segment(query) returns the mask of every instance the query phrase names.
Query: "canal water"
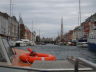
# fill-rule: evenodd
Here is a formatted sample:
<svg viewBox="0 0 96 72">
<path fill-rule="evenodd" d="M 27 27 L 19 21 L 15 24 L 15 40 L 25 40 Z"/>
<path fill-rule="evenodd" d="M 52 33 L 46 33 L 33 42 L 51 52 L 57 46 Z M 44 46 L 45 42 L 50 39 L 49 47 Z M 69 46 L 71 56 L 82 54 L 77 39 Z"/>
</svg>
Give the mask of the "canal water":
<svg viewBox="0 0 96 72">
<path fill-rule="evenodd" d="M 56 45 L 49 44 L 45 45 L 39 45 L 33 46 L 21 47 L 17 47 L 15 48 L 27 50 L 27 48 L 31 48 L 32 50 L 37 52 L 51 54 L 56 56 L 57 58 L 57 60 L 64 60 L 68 57 L 71 56 L 78 57 L 82 57 L 95 63 L 96 63 L 96 53 L 94 53 L 88 50 L 88 48 L 79 48 L 75 46 L 62 46 Z M 7 72 L 5 71 L 12 72 L 30 72 L 25 70 L 12 69 L 4 68 L 0 68 L 0 72 Z"/>
<path fill-rule="evenodd" d="M 19 47 L 17 48 L 27 50 L 27 48 L 31 48 L 32 50 L 37 52 L 50 54 L 55 55 L 57 58 L 57 60 L 64 60 L 68 57 L 72 56 L 77 57 L 81 57 L 93 62 L 96 63 L 96 53 L 89 51 L 88 48 L 79 48 L 75 46 L 62 46 L 56 45 L 49 44 L 45 45 L 41 45 L 31 46 L 23 47 Z"/>
</svg>

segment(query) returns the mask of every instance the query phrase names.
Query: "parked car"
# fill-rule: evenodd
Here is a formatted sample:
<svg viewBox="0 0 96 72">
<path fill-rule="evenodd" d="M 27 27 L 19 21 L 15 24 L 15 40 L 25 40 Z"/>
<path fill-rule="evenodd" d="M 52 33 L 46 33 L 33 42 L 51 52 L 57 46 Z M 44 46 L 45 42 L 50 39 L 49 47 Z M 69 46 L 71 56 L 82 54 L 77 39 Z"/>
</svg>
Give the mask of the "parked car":
<svg viewBox="0 0 96 72">
<path fill-rule="evenodd" d="M 27 46 L 31 45 L 30 44 L 30 40 L 26 39 L 21 39 L 21 41 L 23 41 L 26 45 Z"/>
<path fill-rule="evenodd" d="M 34 41 L 30 41 L 30 45 L 32 46 L 36 45 Z"/>
<path fill-rule="evenodd" d="M 26 46 L 26 43 L 22 41 L 15 41 L 15 46 Z"/>
<path fill-rule="evenodd" d="M 77 47 L 81 47 L 84 48 L 88 47 L 88 43 L 86 42 L 78 42 L 77 45 Z"/>
</svg>

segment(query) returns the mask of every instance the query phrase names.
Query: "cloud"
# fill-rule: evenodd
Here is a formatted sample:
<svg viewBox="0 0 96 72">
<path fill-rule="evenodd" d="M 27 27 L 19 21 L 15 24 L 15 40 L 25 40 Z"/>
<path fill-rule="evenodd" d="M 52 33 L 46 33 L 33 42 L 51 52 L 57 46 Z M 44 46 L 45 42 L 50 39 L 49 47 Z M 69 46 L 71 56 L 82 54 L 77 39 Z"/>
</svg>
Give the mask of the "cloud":
<svg viewBox="0 0 96 72">
<path fill-rule="evenodd" d="M 38 29 L 42 30 L 41 31 L 41 36 L 52 37 L 57 36 L 58 34 L 59 31 L 60 33 L 61 18 L 63 15 L 64 25 L 64 32 L 67 32 L 72 29 L 76 26 L 78 25 L 78 0 L 12 0 L 13 4 L 13 14 L 18 17 L 20 12 L 25 24 L 31 29 L 32 23 L 33 21 L 34 27 L 34 31 L 35 29 L 38 35 Z M 88 17 L 92 14 L 96 12 L 96 0 L 81 0 L 81 8 L 82 22 Z M 1 11 L 9 13 L 9 4 L 10 0 L 1 0 L 0 5 L 0 9 Z"/>
</svg>

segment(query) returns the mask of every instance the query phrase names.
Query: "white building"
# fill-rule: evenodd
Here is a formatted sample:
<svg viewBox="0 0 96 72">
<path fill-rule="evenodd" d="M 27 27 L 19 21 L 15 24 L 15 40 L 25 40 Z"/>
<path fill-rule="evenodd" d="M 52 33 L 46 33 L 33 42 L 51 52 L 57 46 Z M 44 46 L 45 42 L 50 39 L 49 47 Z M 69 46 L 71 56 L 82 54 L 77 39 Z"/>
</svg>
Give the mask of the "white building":
<svg viewBox="0 0 96 72">
<path fill-rule="evenodd" d="M 5 13 L 0 12 L 0 36 L 13 39 L 17 39 L 18 37 L 18 26 L 19 24 L 15 16 L 11 17 L 7 14 Z"/>
<path fill-rule="evenodd" d="M 9 31 L 8 28 L 9 21 L 8 20 L 8 15 L 0 12 L 0 34 L 4 36 L 8 36 L 9 33 L 7 32 Z"/>
<path fill-rule="evenodd" d="M 81 26 L 79 26 L 75 28 L 73 32 L 72 40 L 75 41 L 73 40 L 78 40 L 82 38 L 83 38 L 83 27 Z"/>
</svg>

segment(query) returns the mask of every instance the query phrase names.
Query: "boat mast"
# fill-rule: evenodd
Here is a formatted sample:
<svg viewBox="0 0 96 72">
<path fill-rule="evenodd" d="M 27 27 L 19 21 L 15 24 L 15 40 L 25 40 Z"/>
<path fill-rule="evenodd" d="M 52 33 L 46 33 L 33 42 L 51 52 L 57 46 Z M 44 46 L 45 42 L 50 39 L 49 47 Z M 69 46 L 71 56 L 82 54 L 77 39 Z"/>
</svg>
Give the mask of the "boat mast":
<svg viewBox="0 0 96 72">
<path fill-rule="evenodd" d="M 39 37 L 40 35 L 40 28 L 39 30 Z"/>
<path fill-rule="evenodd" d="M 78 5 L 78 26 L 80 26 L 81 23 L 81 1 L 80 0 L 78 2 L 79 5 Z M 77 32 L 77 37 L 76 40 L 78 41 L 79 38 L 79 32 Z M 83 34 L 83 31 L 82 31 L 82 34 Z M 82 30 L 84 30 L 82 29 Z"/>
<path fill-rule="evenodd" d="M 10 17 L 12 14 L 12 0 L 10 0 Z"/>
<path fill-rule="evenodd" d="M 31 32 L 32 30 L 32 34 L 33 36 L 33 20 L 32 23 L 32 29 Z M 33 37 L 32 36 L 32 41 L 33 41 Z"/>
<path fill-rule="evenodd" d="M 11 17 L 12 13 L 12 0 L 10 0 L 10 4 L 9 9 L 10 19 L 9 23 L 11 24 L 12 23 L 11 19 L 12 21 Z M 9 30 L 8 34 L 9 32 L 9 38 L 8 39 L 12 38 L 11 37 L 10 38 L 11 34 L 10 30 L 11 31 L 9 26 L 8 32 Z"/>
<path fill-rule="evenodd" d="M 19 37 L 19 41 L 21 39 L 20 32 L 21 34 L 20 29 L 20 24 L 21 12 L 19 15 L 19 23 L 18 27 Z"/>
<path fill-rule="evenodd" d="M 12 17 L 13 9 L 12 0 L 10 0 L 10 22 L 9 33 L 9 39 L 11 39 L 12 35 L 11 34 L 12 32 L 10 26 L 11 28 L 12 21 Z"/>
<path fill-rule="evenodd" d="M 81 23 L 81 0 L 79 0 L 79 11 L 78 22 L 79 26 Z"/>
</svg>

